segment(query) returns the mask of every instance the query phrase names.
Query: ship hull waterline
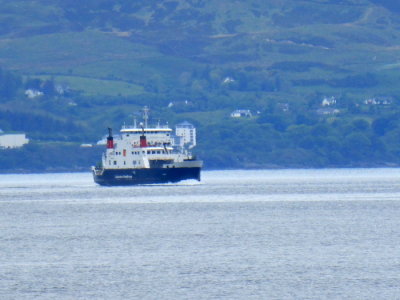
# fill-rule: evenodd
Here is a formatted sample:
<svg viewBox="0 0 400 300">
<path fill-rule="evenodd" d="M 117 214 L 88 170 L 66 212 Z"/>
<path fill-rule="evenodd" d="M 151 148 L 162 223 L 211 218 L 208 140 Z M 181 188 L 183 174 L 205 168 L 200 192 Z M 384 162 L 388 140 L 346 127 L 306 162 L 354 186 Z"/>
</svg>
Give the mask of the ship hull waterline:
<svg viewBox="0 0 400 300">
<path fill-rule="evenodd" d="M 95 182 L 100 185 L 107 186 L 125 186 L 129 185 L 152 184 L 177 183 L 178 182 L 191 179 L 200 181 L 200 175 L 201 167 L 189 167 L 187 168 L 154 168 L 132 169 L 105 169 L 100 172 L 97 170 L 93 170 L 93 177 Z"/>
</svg>

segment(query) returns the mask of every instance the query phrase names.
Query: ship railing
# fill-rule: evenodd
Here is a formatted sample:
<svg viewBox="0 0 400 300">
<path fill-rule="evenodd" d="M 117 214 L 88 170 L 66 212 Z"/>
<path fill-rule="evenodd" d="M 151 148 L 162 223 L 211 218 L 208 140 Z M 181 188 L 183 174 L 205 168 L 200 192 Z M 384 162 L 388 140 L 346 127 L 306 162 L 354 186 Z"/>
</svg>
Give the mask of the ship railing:
<svg viewBox="0 0 400 300">
<path fill-rule="evenodd" d="M 167 125 L 158 125 L 154 127 L 148 127 L 146 128 L 155 129 L 167 129 L 171 128 Z M 123 124 L 122 129 L 140 129 L 142 128 L 132 125 L 124 125 Z"/>
<path fill-rule="evenodd" d="M 171 144 L 170 143 L 166 143 L 158 142 L 154 143 L 148 142 L 147 145 L 147 147 L 162 147 L 166 146 L 167 147 L 171 147 Z M 140 144 L 136 142 L 132 144 L 132 147 L 135 148 L 141 148 Z"/>
<path fill-rule="evenodd" d="M 178 148 L 174 148 L 172 152 L 172 154 L 181 154 L 187 156 L 192 156 L 192 153 L 186 150 L 187 149 L 183 149 L 180 147 Z"/>
</svg>

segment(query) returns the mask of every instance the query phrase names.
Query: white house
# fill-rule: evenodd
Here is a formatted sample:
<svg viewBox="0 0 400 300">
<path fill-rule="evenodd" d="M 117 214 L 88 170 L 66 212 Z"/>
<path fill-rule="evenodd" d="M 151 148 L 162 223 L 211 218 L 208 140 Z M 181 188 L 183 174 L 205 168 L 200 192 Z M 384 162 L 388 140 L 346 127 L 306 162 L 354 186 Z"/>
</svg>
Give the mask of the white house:
<svg viewBox="0 0 400 300">
<path fill-rule="evenodd" d="M 229 115 L 233 118 L 250 117 L 252 117 L 252 114 L 250 110 L 236 110 L 234 111 Z"/>
<path fill-rule="evenodd" d="M 6 149 L 13 148 L 17 148 L 21 147 L 26 144 L 29 143 L 29 139 L 27 139 L 25 134 L 2 134 L 4 135 L 0 135 L 0 148 Z"/>
<path fill-rule="evenodd" d="M 195 146 L 196 146 L 196 128 L 190 123 L 186 121 L 183 122 L 179 124 L 177 124 L 175 130 L 175 134 L 176 136 L 181 138 L 180 144 L 187 145 L 191 148 Z"/>
<path fill-rule="evenodd" d="M 225 79 L 224 77 L 223 84 L 229 84 L 235 82 L 235 81 L 236 80 L 231 77 L 226 77 Z"/>
<path fill-rule="evenodd" d="M 337 102 L 335 97 L 333 96 L 329 98 L 328 97 L 324 97 L 324 98 L 321 103 L 321 106 L 325 107 L 326 106 L 331 106 L 336 104 L 336 102 Z"/>
<path fill-rule="evenodd" d="M 28 89 L 25 91 L 25 95 L 30 99 L 33 99 L 37 97 L 43 96 L 43 92 L 42 92 L 38 90 L 32 89 Z"/>
<path fill-rule="evenodd" d="M 80 147 L 83 148 L 89 148 L 93 147 L 93 145 L 89 143 L 83 143 L 85 144 L 81 144 Z"/>
<path fill-rule="evenodd" d="M 388 98 L 371 98 L 364 100 L 364 104 L 369 105 L 391 105 L 392 103 L 392 99 Z"/>
</svg>

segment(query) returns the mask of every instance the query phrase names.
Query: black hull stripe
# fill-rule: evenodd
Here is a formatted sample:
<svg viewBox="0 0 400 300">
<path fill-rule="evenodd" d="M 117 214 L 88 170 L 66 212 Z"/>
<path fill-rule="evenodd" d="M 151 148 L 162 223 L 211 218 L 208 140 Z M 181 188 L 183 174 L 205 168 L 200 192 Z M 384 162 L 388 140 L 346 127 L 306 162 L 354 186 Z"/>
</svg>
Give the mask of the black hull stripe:
<svg viewBox="0 0 400 300">
<path fill-rule="evenodd" d="M 132 185 L 143 184 L 166 183 L 173 183 L 189 179 L 194 179 L 200 181 L 200 172 L 201 168 L 197 167 L 191 168 L 162 168 L 140 169 L 128 169 L 108 170 L 104 170 L 103 175 L 97 175 L 93 172 L 94 181 L 99 184 L 111 186 L 118 185 Z"/>
</svg>

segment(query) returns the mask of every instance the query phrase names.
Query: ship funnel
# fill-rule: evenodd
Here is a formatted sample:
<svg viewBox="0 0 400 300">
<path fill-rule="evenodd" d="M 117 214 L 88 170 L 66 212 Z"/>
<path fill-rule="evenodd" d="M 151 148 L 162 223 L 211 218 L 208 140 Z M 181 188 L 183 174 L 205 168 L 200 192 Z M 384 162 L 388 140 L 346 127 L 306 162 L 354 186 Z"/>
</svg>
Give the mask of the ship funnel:
<svg viewBox="0 0 400 300">
<path fill-rule="evenodd" d="M 112 129 L 110 128 L 108 128 L 109 134 L 109 136 L 107 138 L 107 149 L 113 149 L 114 147 L 114 145 L 112 133 Z"/>
<path fill-rule="evenodd" d="M 140 137 L 140 147 L 145 147 L 149 146 L 147 144 L 147 140 L 145 135 L 143 125 L 142 127 L 142 135 Z"/>
</svg>

